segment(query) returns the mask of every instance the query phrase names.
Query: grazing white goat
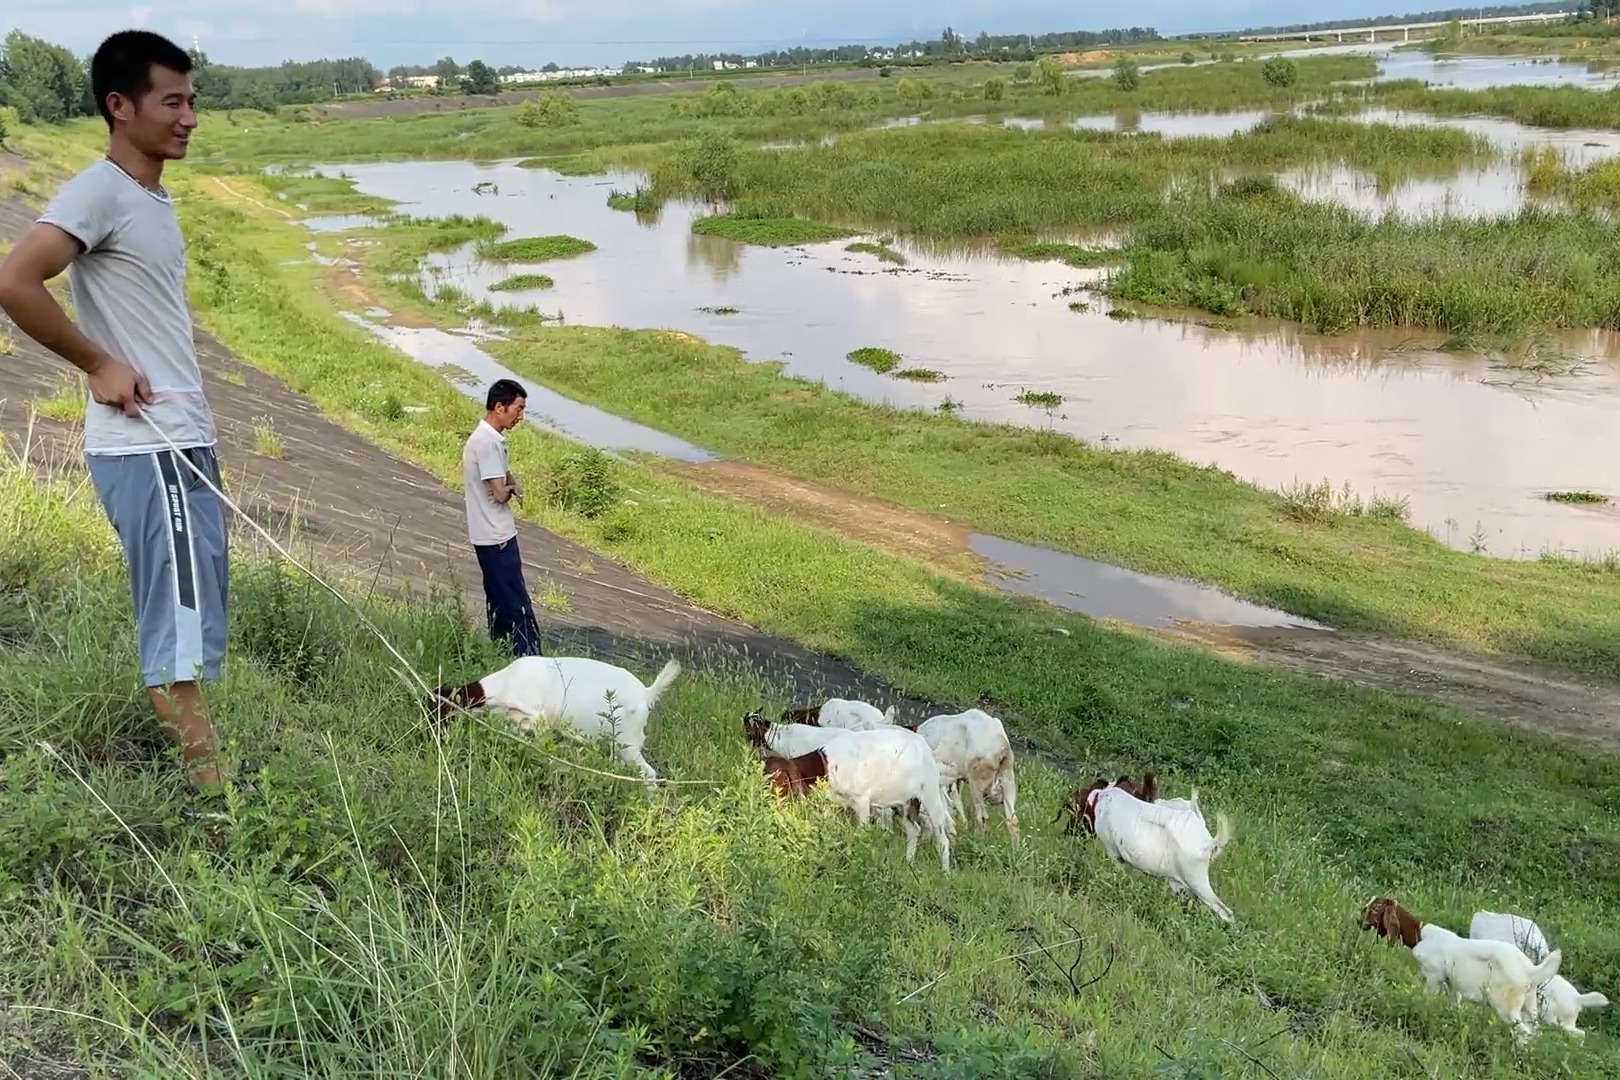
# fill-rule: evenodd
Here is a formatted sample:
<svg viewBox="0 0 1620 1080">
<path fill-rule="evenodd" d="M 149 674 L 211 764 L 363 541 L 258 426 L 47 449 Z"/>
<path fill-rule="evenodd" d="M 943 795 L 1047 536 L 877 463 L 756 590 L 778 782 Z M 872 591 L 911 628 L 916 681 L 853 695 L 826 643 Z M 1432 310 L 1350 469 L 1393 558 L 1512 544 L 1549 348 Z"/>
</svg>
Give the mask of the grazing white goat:
<svg viewBox="0 0 1620 1080">
<path fill-rule="evenodd" d="M 850 810 L 860 825 L 870 824 L 872 809 L 901 809 L 907 841 L 906 860 L 912 862 L 922 832 L 919 817 L 927 822 L 946 873 L 950 871 L 950 838 L 954 833 L 954 821 L 944 795 L 940 768 L 927 741 L 903 727 L 890 726 L 868 731 L 845 732 L 819 748 L 791 759 L 775 756 L 765 759 L 765 771 L 776 790 L 784 795 L 798 794 L 824 780 L 830 800 Z M 764 718 L 751 716 L 746 723 Z"/>
<path fill-rule="evenodd" d="M 605 734 L 612 734 L 621 760 L 638 768 L 653 789 L 659 776 L 643 755 L 649 712 L 683 669 L 675 659 L 667 662 L 649 687 L 624 668 L 592 658 L 524 656 L 477 681 L 458 688 L 440 687 L 436 693 L 441 721 L 453 713 L 456 706 L 466 709 L 487 708 L 503 712 L 518 731 L 531 732 L 544 723 L 583 741 L 591 741 Z"/>
<path fill-rule="evenodd" d="M 987 803 L 997 789 L 1009 834 L 1014 845 L 1020 842 L 1016 805 L 1017 795 L 1014 752 L 1002 722 L 984 711 L 973 707 L 961 713 L 934 716 L 915 729 L 930 745 L 951 793 L 953 811 L 966 823 L 966 814 L 962 802 L 961 789 L 966 783 L 973 800 L 978 826 L 982 829 L 988 821 Z"/>
<path fill-rule="evenodd" d="M 1539 986 L 1539 1020 L 1541 1024 L 1558 1027 L 1584 1040 L 1585 1033 L 1577 1024 L 1582 1009 L 1607 1007 L 1610 1000 L 1601 992 L 1582 993 L 1561 973 Z M 1470 924 L 1469 937 L 1473 939 L 1503 941 L 1516 945 L 1531 960 L 1538 963 L 1544 961 L 1552 949 L 1542 929 L 1533 920 L 1519 915 L 1481 911 L 1475 912 Z"/>
<path fill-rule="evenodd" d="M 1535 963 L 1510 941 L 1465 938 L 1444 927 L 1420 921 L 1390 897 L 1374 897 L 1363 910 L 1362 929 L 1375 929 L 1381 936 L 1407 944 L 1423 972 L 1428 993 L 1437 994 L 1449 987 L 1455 1002 L 1470 1001 L 1489 1005 L 1503 1022 L 1513 1027 L 1515 1038 L 1521 1041 L 1533 1033 L 1537 1019 L 1537 988 L 1557 975 L 1561 960 L 1560 951 L 1552 950 L 1541 963 Z"/>
<path fill-rule="evenodd" d="M 817 723 L 823 727 L 851 730 L 873 730 L 894 725 L 896 710 L 893 705 L 881 712 L 872 705 L 860 701 L 830 698 L 820 707 Z"/>
<path fill-rule="evenodd" d="M 756 711 L 743 718 L 744 735 L 762 757 L 773 756 L 788 759 L 796 758 L 820 749 L 833 740 L 852 733 L 849 729 L 834 727 L 829 728 L 797 723 L 771 723 L 764 718 L 763 714 Z"/>
<path fill-rule="evenodd" d="M 1210 864 L 1233 838 L 1232 827 L 1225 813 L 1217 815 L 1217 833 L 1211 837 L 1198 803 L 1196 787 L 1186 806 L 1144 801 L 1117 785 L 1099 779 L 1084 795 L 1082 819 L 1088 829 L 1097 835 L 1110 859 L 1127 864 L 1148 875 L 1166 879 L 1175 895 L 1195 897 L 1227 924 L 1234 921 L 1229 907 L 1214 893 L 1209 880 Z"/>
</svg>

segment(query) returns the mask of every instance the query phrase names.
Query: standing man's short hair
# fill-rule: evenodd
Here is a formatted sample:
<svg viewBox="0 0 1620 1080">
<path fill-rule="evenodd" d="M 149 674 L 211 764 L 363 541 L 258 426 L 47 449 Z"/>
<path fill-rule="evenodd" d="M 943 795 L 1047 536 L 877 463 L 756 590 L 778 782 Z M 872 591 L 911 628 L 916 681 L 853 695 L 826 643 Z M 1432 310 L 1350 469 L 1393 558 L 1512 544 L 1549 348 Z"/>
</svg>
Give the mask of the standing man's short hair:
<svg viewBox="0 0 1620 1080">
<path fill-rule="evenodd" d="M 486 399 L 486 411 L 491 411 L 500 406 L 509 405 L 520 398 L 526 399 L 527 395 L 525 389 L 514 380 L 503 378 L 493 383 L 488 392 Z"/>
<path fill-rule="evenodd" d="M 189 53 L 164 36 L 149 31 L 136 29 L 116 32 L 104 40 L 93 55 L 90 65 L 91 90 L 98 111 L 111 130 L 114 118 L 106 100 L 110 95 L 116 93 L 134 102 L 152 89 L 151 68 L 157 65 L 183 75 L 192 73 L 194 63 Z"/>
</svg>

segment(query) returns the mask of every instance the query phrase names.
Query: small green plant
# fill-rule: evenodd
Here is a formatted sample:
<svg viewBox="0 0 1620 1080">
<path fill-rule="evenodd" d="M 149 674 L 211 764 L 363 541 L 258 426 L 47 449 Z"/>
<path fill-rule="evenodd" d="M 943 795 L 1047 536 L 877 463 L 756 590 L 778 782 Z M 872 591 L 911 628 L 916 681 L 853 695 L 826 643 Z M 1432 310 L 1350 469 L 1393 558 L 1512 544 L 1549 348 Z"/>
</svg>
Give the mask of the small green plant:
<svg viewBox="0 0 1620 1080">
<path fill-rule="evenodd" d="M 1190 51 L 1184 51 L 1180 57 L 1180 62 L 1185 65 L 1192 65 L 1196 63 L 1197 59 L 1194 53 Z"/>
<path fill-rule="evenodd" d="M 37 414 L 62 423 L 74 423 L 82 421 L 85 404 L 85 391 L 82 385 L 76 382 L 65 382 L 50 396 L 34 400 L 31 407 Z M 7 351 L 0 346 L 0 355 Z"/>
<path fill-rule="evenodd" d="M 703 313 L 720 316 L 727 316 L 734 315 L 739 313 L 739 309 L 734 306 L 700 306 L 697 310 Z"/>
<path fill-rule="evenodd" d="M 1046 409 L 1056 409 L 1063 404 L 1064 399 L 1059 393 L 1048 391 L 1031 391 L 1027 390 L 1018 394 L 1014 400 L 1027 406 Z"/>
<path fill-rule="evenodd" d="M 999 77 L 989 77 L 983 85 L 983 95 L 986 101 L 1000 101 L 1005 97 L 1007 86 L 1005 80 Z"/>
<path fill-rule="evenodd" d="M 893 373 L 895 378 L 918 382 L 936 383 L 944 381 L 946 377 L 943 373 L 936 370 L 924 368 L 909 368 L 897 370 Z"/>
<path fill-rule="evenodd" d="M 1275 87 L 1284 88 L 1294 86 L 1298 76 L 1298 69 L 1293 61 L 1283 57 L 1277 57 L 1267 62 L 1262 69 L 1262 75 L 1267 84 Z"/>
<path fill-rule="evenodd" d="M 651 191 L 638 185 L 634 192 L 611 191 L 607 199 L 607 204 L 610 209 L 621 211 L 638 213 L 650 213 L 659 210 L 659 201 Z"/>
<path fill-rule="evenodd" d="M 487 243 L 480 247 L 479 254 L 485 259 L 514 262 L 533 263 L 576 257 L 597 250 L 595 243 L 566 235 L 550 235 L 493 243 Z M 441 293 L 447 288 L 442 286 Z"/>
<path fill-rule="evenodd" d="M 265 415 L 254 417 L 253 426 L 255 451 L 262 457 L 279 460 L 284 457 L 285 450 L 283 441 L 275 430 L 272 418 Z"/>
<path fill-rule="evenodd" d="M 904 266 L 907 261 L 901 253 L 884 243 L 858 242 L 847 245 L 845 250 L 851 253 L 872 255 L 881 261 L 894 265 Z"/>
<path fill-rule="evenodd" d="M 1574 505 L 1605 505 L 1613 501 L 1608 497 L 1597 492 L 1583 491 L 1556 491 L 1547 493 L 1544 498 L 1548 501 Z"/>
<path fill-rule="evenodd" d="M 1013 80 L 1015 85 L 1027 85 L 1031 83 L 1033 79 L 1033 68 L 1027 64 L 1022 64 L 1015 68 L 1013 75 Z"/>
<path fill-rule="evenodd" d="M 555 506 L 589 519 L 599 518 L 619 504 L 620 498 L 619 486 L 614 474 L 611 461 L 600 449 L 584 448 L 565 456 L 551 473 L 548 480 L 550 501 Z"/>
<path fill-rule="evenodd" d="M 880 374 L 886 374 L 895 370 L 901 362 L 901 356 L 892 350 L 876 347 L 864 347 L 851 351 L 846 357 L 852 362 L 868 368 Z"/>
<path fill-rule="evenodd" d="M 962 402 L 947 395 L 937 406 L 938 410 L 943 414 L 950 415 L 959 411 L 964 407 Z"/>
<path fill-rule="evenodd" d="M 513 292 L 549 289 L 553 287 L 555 283 L 553 278 L 548 275 L 530 273 L 514 275 L 490 286 L 490 291 L 497 292 Z"/>
<path fill-rule="evenodd" d="M 559 613 L 566 613 L 572 610 L 571 602 L 566 592 L 551 579 L 547 577 L 542 588 L 534 598 L 536 605 L 544 609 Z"/>
<path fill-rule="evenodd" d="M 702 218 L 693 223 L 692 230 L 696 234 L 723 238 L 741 243 L 772 247 L 827 242 L 852 236 L 852 230 L 803 218 L 754 217 L 736 214 L 726 214 Z"/>
<path fill-rule="evenodd" d="M 397 393 L 390 391 L 384 395 L 379 405 L 378 413 L 383 420 L 389 422 L 396 422 L 404 418 L 405 411 L 403 402 Z"/>
<path fill-rule="evenodd" d="M 1282 490 L 1284 513 L 1294 520 L 1307 524 L 1330 525 L 1357 517 L 1404 522 L 1409 514 L 1409 500 L 1403 497 L 1374 496 L 1371 500 L 1362 500 L 1347 483 L 1337 490 L 1325 479 L 1316 484 L 1294 484 Z"/>
</svg>

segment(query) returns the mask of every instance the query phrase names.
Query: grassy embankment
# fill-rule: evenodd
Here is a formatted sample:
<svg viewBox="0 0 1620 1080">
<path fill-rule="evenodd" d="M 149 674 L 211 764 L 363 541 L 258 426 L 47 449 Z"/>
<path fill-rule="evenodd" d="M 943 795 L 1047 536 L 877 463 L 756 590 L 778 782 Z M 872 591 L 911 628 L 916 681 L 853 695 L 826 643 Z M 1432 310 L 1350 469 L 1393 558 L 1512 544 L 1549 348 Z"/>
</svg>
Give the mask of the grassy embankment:
<svg viewBox="0 0 1620 1080">
<path fill-rule="evenodd" d="M 1393 886 L 1418 910 L 1458 927 L 1480 906 L 1533 912 L 1560 940 L 1579 986 L 1601 988 L 1620 951 L 1609 914 L 1620 875 L 1616 761 L 1482 728 L 1449 710 L 1242 668 L 945 582 L 906 562 L 702 495 L 642 469 L 609 465 L 614 507 L 597 519 L 537 506 L 540 519 L 719 607 L 848 654 L 925 692 L 965 696 L 990 688 L 1011 718 L 1106 771 L 1147 761 L 1233 817 L 1240 832 L 1214 879 L 1243 922 L 1230 933 L 1048 825 L 1067 778 L 1023 764 L 1024 850 L 963 834 L 957 875 L 942 877 L 925 847 L 908 870 L 891 838 L 854 834 L 822 809 L 771 810 L 736 735 L 736 716 L 773 692 L 735 671 L 691 670 L 654 720 L 648 754 L 668 778 L 719 782 L 670 790 L 649 806 L 639 791 L 560 767 L 484 730 L 462 726 L 437 747 L 383 650 L 310 585 L 244 559 L 234 596 L 233 661 L 216 701 L 230 739 L 263 761 L 257 793 L 217 829 L 180 822 L 178 780 L 148 762 L 146 711 L 128 668 L 132 629 L 115 547 L 88 493 L 40 492 L 18 469 L 0 471 L 0 595 L 8 646 L 0 656 L 1 884 L 12 906 L 0 932 L 12 1018 L 0 1040 L 8 1057 L 142 1066 L 166 1075 L 202 1070 L 202 1047 L 218 1070 L 380 1075 L 427 1070 L 491 1077 L 530 1071 L 608 1078 L 655 1066 L 740 1075 L 828 1076 L 862 1049 L 884 1049 L 907 1077 L 1139 1075 L 1162 1064 L 1188 1075 L 1444 1076 L 1590 1076 L 1620 1072 L 1608 1014 L 1592 1014 L 1584 1047 L 1550 1033 L 1521 1055 L 1492 1016 L 1424 995 L 1411 959 L 1354 929 L 1366 893 Z M 477 407 L 438 378 L 339 319 L 319 294 L 314 267 L 286 265 L 298 234 L 192 197 L 185 202 L 198 316 L 250 361 L 289 380 L 350 427 L 449 478 Z M 376 619 L 429 677 L 482 671 L 496 661 L 451 605 L 376 610 Z M 523 428 L 512 434 L 514 459 L 549 474 L 573 449 Z M 389 409 L 390 396 L 428 407 L 423 414 Z"/>
<path fill-rule="evenodd" d="M 871 407 L 683 338 L 576 327 L 553 327 L 494 349 L 511 366 L 581 400 L 589 400 L 733 456 L 931 513 L 992 533 L 1156 572 L 1191 577 L 1338 626 L 1465 645 L 1602 676 L 1620 656 L 1619 582 L 1607 566 L 1481 564 L 1391 520 L 1333 511 L 1308 499 L 1287 500 L 1160 454 L 1115 454 L 1068 440 Z M 1007 200 L 1019 224 L 1087 213 L 1153 213 L 1144 175 L 1169 180 L 1172 157 L 1208 171 L 1222 155 L 1248 164 L 1298 159 L 1326 148 L 1372 161 L 1394 150 L 1415 161 L 1431 151 L 1461 156 L 1480 153 L 1478 145 L 1458 133 L 1293 122 L 1223 144 L 1212 141 L 1168 148 L 1159 141 L 1030 136 L 950 126 L 860 135 L 811 157 L 833 156 L 859 170 L 877 154 L 905 155 L 906 168 L 869 168 L 876 176 L 910 175 L 923 193 L 912 203 L 898 181 L 872 182 L 852 196 L 875 218 L 942 204 L 949 180 L 1009 174 L 1043 198 Z M 413 266 L 422 253 L 474 239 L 464 226 L 417 224 L 387 230 L 363 256 L 390 307 L 422 302 L 420 291 L 385 280 Z M 839 197 L 806 181 L 793 195 L 814 206 Z M 456 296 L 460 311 L 489 318 L 495 310 Z M 957 155 L 935 175 L 926 165 L 966 146 L 983 152 Z M 755 183 L 752 157 L 744 157 L 744 189 Z M 836 177 L 844 169 L 830 166 L 810 177 Z"/>
</svg>

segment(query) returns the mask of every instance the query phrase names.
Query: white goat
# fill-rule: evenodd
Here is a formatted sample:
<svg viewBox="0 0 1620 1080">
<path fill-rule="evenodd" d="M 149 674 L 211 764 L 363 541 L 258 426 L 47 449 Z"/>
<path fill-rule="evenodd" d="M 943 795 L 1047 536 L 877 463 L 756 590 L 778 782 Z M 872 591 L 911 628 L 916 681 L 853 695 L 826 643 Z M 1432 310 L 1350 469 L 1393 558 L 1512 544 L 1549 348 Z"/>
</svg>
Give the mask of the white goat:
<svg viewBox="0 0 1620 1080">
<path fill-rule="evenodd" d="M 1457 1003 L 1465 1000 L 1489 1005 L 1504 1022 L 1514 1027 L 1516 1036 L 1521 1039 L 1533 1031 L 1537 1020 L 1537 988 L 1557 974 L 1562 955 L 1555 949 L 1540 964 L 1534 964 L 1515 944 L 1498 940 L 1465 938 L 1448 929 L 1432 923 L 1422 923 L 1419 943 L 1411 950 L 1425 976 L 1427 991 L 1437 994 L 1449 987 Z"/>
<path fill-rule="evenodd" d="M 927 741 L 904 727 L 890 726 L 867 731 L 845 732 L 812 751 L 792 759 L 773 758 L 766 761 L 767 775 L 791 777 L 792 786 L 804 786 L 825 778 L 830 800 L 850 810 L 860 825 L 870 824 L 872 809 L 900 809 L 907 839 L 906 860 L 912 862 L 922 832 L 916 816 L 927 820 L 945 872 L 950 870 L 950 836 L 954 834 L 954 821 L 944 795 L 940 768 Z"/>
<path fill-rule="evenodd" d="M 1577 1024 L 1582 1009 L 1607 1007 L 1610 999 L 1600 992 L 1581 992 L 1561 973 L 1539 986 L 1539 1020 L 1541 1024 L 1558 1027 L 1584 1040 L 1585 1033 Z M 1552 950 L 1547 937 L 1533 920 L 1519 915 L 1498 913 L 1481 910 L 1473 915 L 1469 930 L 1470 939 L 1501 941 L 1516 945 L 1531 961 L 1541 963 Z"/>
<path fill-rule="evenodd" d="M 1231 824 L 1225 813 L 1218 815 L 1216 836 L 1211 836 L 1199 807 L 1196 788 L 1186 808 L 1146 802 L 1110 783 L 1088 792 L 1084 812 L 1110 859 L 1125 863 L 1145 874 L 1166 879 L 1175 895 L 1195 897 L 1224 922 L 1233 923 L 1233 914 L 1214 892 L 1209 881 L 1210 864 L 1233 838 Z"/>
<path fill-rule="evenodd" d="M 823 727 L 851 730 L 873 730 L 894 725 L 896 710 L 892 704 L 886 711 L 881 712 L 873 706 L 865 702 L 835 698 L 830 698 L 821 706 L 818 716 L 818 724 Z"/>
<path fill-rule="evenodd" d="M 744 717 L 744 733 L 761 757 L 774 756 L 789 759 L 797 758 L 818 750 L 833 740 L 853 733 L 849 728 L 825 727 L 795 723 L 769 723 L 761 713 L 756 712 Z"/>
<path fill-rule="evenodd" d="M 440 718 L 446 718 L 456 706 L 467 709 L 487 708 L 503 712 L 517 730 L 530 733 L 543 723 L 582 741 L 591 741 L 605 734 L 612 734 L 621 760 L 639 769 L 650 788 L 655 789 L 658 775 L 643 755 L 649 712 L 683 669 L 675 659 L 667 662 L 649 687 L 624 668 L 592 658 L 528 656 L 518 658 L 505 667 L 461 688 L 439 687 Z"/>
<path fill-rule="evenodd" d="M 988 819 L 987 803 L 997 789 L 1009 834 L 1014 845 L 1020 842 L 1016 805 L 1017 791 L 1014 754 L 1002 721 L 979 709 L 973 708 L 960 713 L 935 716 L 922 723 L 916 730 L 930 745 L 951 793 L 953 812 L 966 822 L 966 814 L 962 803 L 961 788 L 968 785 L 973 801 L 978 825 L 982 830 Z"/>
</svg>

